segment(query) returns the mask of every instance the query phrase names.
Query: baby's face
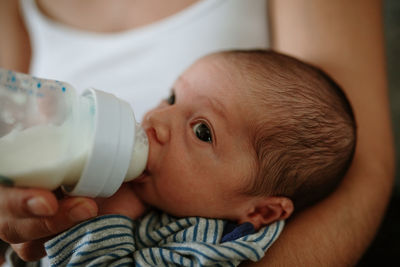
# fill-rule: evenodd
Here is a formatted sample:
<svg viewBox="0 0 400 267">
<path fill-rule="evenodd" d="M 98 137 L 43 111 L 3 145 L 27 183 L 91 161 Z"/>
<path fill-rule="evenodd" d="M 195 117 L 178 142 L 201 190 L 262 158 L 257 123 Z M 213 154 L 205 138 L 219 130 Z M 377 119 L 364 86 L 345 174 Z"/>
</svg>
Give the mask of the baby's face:
<svg viewBox="0 0 400 267">
<path fill-rule="evenodd" d="M 245 213 L 249 207 L 248 203 L 252 198 L 242 193 L 245 186 L 249 186 L 252 172 L 255 166 L 254 153 L 251 147 L 248 119 L 245 105 L 243 105 L 243 95 L 232 80 L 234 77 L 227 74 L 229 68 L 215 59 L 209 57 L 199 61 L 187 70 L 176 82 L 170 97 L 145 115 L 143 122 L 143 126 L 148 134 L 150 147 L 147 170 L 143 176 L 132 183 L 138 196 L 145 202 L 176 216 L 198 216 L 239 220 L 241 215 Z"/>
</svg>

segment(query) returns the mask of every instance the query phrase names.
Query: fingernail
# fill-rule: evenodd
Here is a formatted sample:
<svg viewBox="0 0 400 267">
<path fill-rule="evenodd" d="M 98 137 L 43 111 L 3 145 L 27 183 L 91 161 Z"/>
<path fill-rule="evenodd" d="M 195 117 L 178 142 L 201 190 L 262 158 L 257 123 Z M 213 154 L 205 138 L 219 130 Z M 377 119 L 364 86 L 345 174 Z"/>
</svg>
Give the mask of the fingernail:
<svg viewBox="0 0 400 267">
<path fill-rule="evenodd" d="M 71 220 L 76 222 L 86 220 L 93 217 L 97 215 L 97 211 L 90 205 L 86 203 L 80 203 L 71 209 L 69 213 L 69 216 Z"/>
<path fill-rule="evenodd" d="M 53 214 L 54 212 L 51 206 L 47 203 L 43 197 L 33 197 L 27 201 L 27 206 L 30 212 L 38 216 L 48 216 Z"/>
</svg>

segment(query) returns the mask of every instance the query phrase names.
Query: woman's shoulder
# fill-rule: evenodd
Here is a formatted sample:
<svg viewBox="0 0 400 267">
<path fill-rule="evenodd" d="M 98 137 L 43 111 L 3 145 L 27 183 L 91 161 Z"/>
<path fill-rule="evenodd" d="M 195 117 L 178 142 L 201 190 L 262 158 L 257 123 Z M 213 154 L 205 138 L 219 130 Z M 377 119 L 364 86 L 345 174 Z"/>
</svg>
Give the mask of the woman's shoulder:
<svg viewBox="0 0 400 267">
<path fill-rule="evenodd" d="M 2 38 L 0 38 L 0 67 L 7 68 L 23 72 L 27 72 L 29 68 L 30 56 L 30 44 L 28 35 L 22 18 L 19 12 L 19 1 L 9 0 L 0 1 L 0 31 L 2 34 Z"/>
</svg>

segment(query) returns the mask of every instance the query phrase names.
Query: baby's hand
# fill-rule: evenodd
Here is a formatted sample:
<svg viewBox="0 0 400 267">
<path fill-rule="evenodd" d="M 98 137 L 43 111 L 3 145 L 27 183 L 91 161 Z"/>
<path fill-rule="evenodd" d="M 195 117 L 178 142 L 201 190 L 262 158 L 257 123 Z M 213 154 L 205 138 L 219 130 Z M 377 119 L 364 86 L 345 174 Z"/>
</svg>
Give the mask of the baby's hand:
<svg viewBox="0 0 400 267">
<path fill-rule="evenodd" d="M 143 202 L 137 197 L 132 189 L 131 183 L 124 183 L 118 191 L 112 196 L 108 198 L 99 198 L 95 199 L 98 206 L 98 215 L 113 214 L 118 214 L 126 216 L 134 220 L 140 217 L 146 212 L 147 208 Z"/>
</svg>

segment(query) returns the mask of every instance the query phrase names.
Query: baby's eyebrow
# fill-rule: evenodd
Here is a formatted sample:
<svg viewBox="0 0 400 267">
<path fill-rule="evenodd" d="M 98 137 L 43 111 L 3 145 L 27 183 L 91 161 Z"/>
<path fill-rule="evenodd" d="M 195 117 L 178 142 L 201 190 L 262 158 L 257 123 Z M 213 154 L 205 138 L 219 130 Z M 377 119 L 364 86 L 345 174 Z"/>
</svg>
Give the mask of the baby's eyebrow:
<svg viewBox="0 0 400 267">
<path fill-rule="evenodd" d="M 212 98 L 207 98 L 209 97 L 205 98 L 209 105 L 211 107 L 214 112 L 222 118 L 226 120 L 227 118 L 226 113 L 227 115 L 227 110 L 224 105 L 220 100 Z"/>
<path fill-rule="evenodd" d="M 211 98 L 204 96 L 200 96 L 200 98 L 204 99 L 216 114 L 220 116 L 222 118 L 226 120 L 227 118 L 227 110 L 223 104 L 222 102 L 217 99 Z M 181 83 L 185 85 L 186 86 L 190 86 L 189 84 L 183 76 L 179 76 L 176 83 L 178 84 Z M 172 91 L 174 88 L 173 86 Z"/>
</svg>

